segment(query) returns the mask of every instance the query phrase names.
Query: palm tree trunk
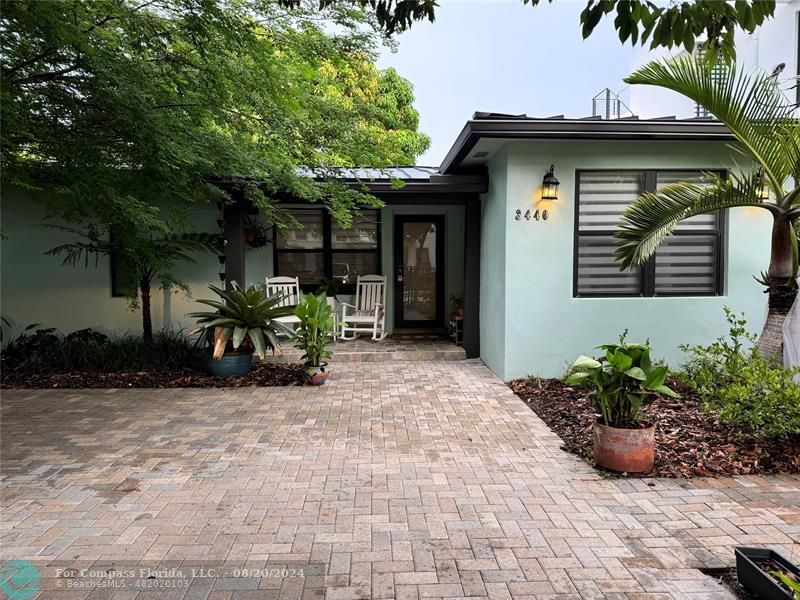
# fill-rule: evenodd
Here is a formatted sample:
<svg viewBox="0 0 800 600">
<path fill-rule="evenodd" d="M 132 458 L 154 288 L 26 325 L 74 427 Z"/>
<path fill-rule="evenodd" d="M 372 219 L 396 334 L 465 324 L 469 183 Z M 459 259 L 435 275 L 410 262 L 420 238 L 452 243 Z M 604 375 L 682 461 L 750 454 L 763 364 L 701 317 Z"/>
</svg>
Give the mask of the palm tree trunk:
<svg viewBox="0 0 800 600">
<path fill-rule="evenodd" d="M 149 343 L 153 341 L 153 334 L 151 310 L 151 296 L 150 279 L 145 277 L 140 280 L 139 285 L 141 293 L 141 306 L 142 314 L 143 338 L 146 343 Z"/>
<path fill-rule="evenodd" d="M 797 287 L 793 281 L 794 263 L 791 236 L 795 234 L 790 221 L 785 215 L 776 215 L 773 223 L 772 238 L 771 259 L 768 274 L 768 314 L 764 327 L 756 345 L 759 352 L 764 358 L 774 358 L 776 363 L 783 364 L 783 324 L 797 294 Z"/>
</svg>

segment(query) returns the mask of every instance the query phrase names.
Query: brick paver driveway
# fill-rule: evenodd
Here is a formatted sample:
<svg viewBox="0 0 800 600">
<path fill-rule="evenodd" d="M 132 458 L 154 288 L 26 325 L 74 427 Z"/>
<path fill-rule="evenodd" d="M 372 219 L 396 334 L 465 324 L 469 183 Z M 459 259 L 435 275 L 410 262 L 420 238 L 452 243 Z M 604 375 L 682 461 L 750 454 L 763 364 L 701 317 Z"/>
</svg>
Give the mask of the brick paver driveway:
<svg viewBox="0 0 800 600">
<path fill-rule="evenodd" d="M 559 439 L 484 366 L 470 362 L 351 364 L 337 366 L 335 380 L 322 388 L 270 388 L 231 390 L 169 390 L 3 391 L 3 423 L 2 558 L 28 559 L 41 569 L 44 598 L 176 598 L 417 598 L 468 597 L 700 598 L 729 597 L 721 586 L 695 569 L 731 564 L 733 544 L 772 545 L 798 557 L 800 530 L 800 477 L 675 480 L 605 480 L 578 459 L 559 450 Z M 152 566 L 150 578 L 131 567 Z"/>
</svg>

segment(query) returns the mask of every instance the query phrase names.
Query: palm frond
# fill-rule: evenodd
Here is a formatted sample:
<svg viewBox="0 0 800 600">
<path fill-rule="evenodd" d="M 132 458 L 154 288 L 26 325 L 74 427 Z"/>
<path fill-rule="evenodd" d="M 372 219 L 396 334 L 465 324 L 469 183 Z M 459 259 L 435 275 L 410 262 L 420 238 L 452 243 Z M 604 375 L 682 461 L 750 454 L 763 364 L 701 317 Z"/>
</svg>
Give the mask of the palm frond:
<svg viewBox="0 0 800 600">
<path fill-rule="evenodd" d="M 798 140 L 800 124 L 793 116 L 793 107 L 766 73 L 745 73 L 738 71 L 735 64 L 730 64 L 720 71 L 712 74 L 710 63 L 690 56 L 683 56 L 663 62 L 652 62 L 641 68 L 625 79 L 626 83 L 658 86 L 675 91 L 705 107 L 718 119 L 728 127 L 741 145 L 763 169 L 774 190 L 782 190 L 785 180 L 800 168 L 800 147 Z"/>
<path fill-rule="evenodd" d="M 691 183 L 679 183 L 665 186 L 658 191 L 644 194 L 626 209 L 622 216 L 619 227 L 613 236 L 618 240 L 615 258 L 622 270 L 634 267 L 647 261 L 680 221 L 697 215 L 740 206 L 755 206 L 774 211 L 777 207 L 762 201 L 758 196 L 756 176 L 741 178 L 732 175 L 727 181 L 714 177 L 710 186 Z"/>
</svg>

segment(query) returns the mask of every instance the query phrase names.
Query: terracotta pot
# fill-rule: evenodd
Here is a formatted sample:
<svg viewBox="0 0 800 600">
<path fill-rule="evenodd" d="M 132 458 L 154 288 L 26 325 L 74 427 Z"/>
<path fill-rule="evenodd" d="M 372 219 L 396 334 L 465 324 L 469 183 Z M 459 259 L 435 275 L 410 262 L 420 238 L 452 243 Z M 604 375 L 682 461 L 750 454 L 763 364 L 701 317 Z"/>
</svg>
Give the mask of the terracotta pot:
<svg viewBox="0 0 800 600">
<path fill-rule="evenodd" d="M 655 429 L 653 425 L 638 429 L 629 429 L 610 427 L 595 421 L 593 433 L 593 454 L 595 463 L 607 469 L 618 472 L 641 473 L 652 470 L 654 463 L 654 435 Z"/>
<path fill-rule="evenodd" d="M 324 384 L 329 378 L 331 374 L 329 370 L 327 370 L 327 363 L 323 362 L 318 366 L 305 365 L 305 379 L 308 384 L 314 386 L 319 386 Z"/>
</svg>

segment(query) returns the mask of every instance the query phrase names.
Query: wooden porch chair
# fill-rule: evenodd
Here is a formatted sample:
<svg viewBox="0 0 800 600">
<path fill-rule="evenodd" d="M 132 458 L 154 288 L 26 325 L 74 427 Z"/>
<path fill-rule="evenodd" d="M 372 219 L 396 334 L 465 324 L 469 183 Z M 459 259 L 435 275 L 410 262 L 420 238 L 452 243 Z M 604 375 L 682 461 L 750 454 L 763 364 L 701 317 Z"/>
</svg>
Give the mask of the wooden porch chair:
<svg viewBox="0 0 800 600">
<path fill-rule="evenodd" d="M 295 306 L 299 302 L 300 294 L 299 277 L 276 276 L 271 278 L 266 278 L 266 292 L 268 296 L 278 293 L 284 294 L 284 298 L 277 306 Z M 276 320 L 292 328 L 301 321 L 296 315 L 290 315 L 285 317 L 280 317 Z"/>
<path fill-rule="evenodd" d="M 362 333 L 371 333 L 373 340 L 380 341 L 386 338 L 385 324 L 386 276 L 374 275 L 357 276 L 355 304 L 342 303 L 341 326 L 340 340 L 354 340 Z"/>
</svg>

